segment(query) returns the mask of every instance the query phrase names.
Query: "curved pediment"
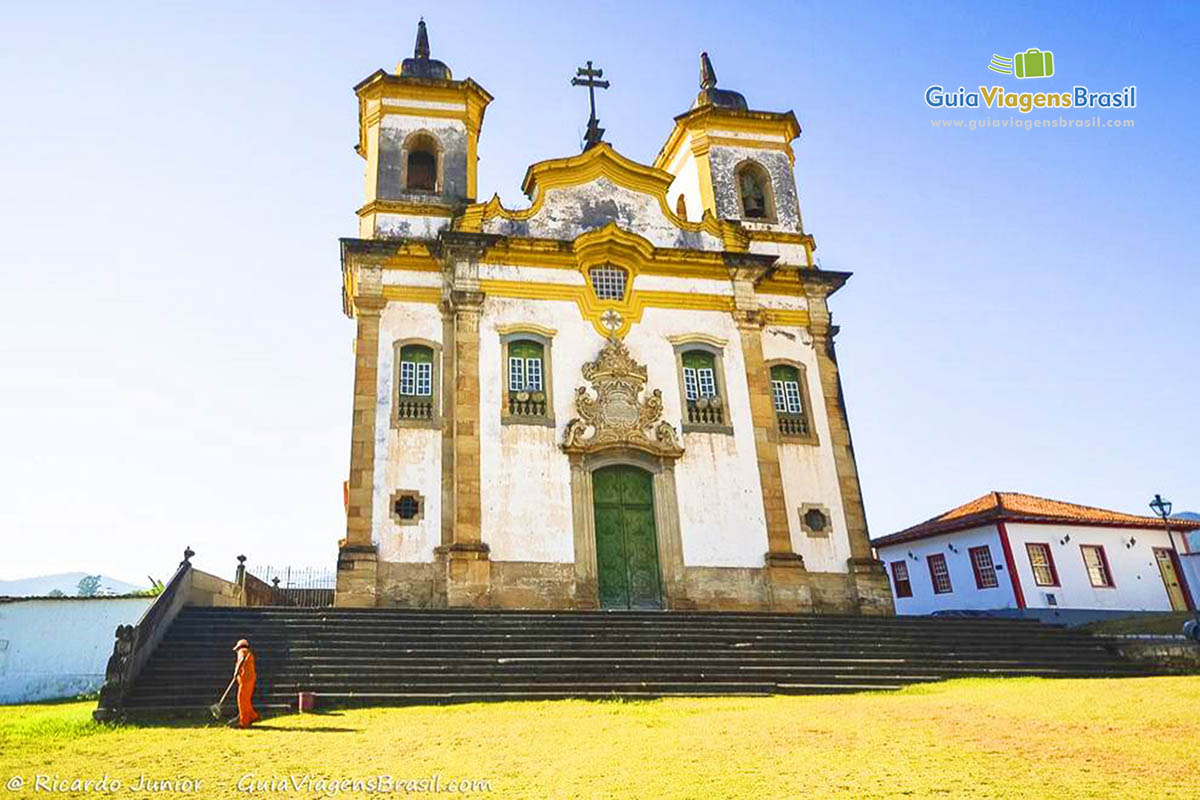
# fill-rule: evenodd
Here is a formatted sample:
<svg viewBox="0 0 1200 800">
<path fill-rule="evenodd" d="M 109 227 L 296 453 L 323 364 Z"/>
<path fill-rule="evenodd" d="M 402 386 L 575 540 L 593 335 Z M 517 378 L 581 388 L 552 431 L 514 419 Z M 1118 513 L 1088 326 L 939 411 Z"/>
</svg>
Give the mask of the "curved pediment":
<svg viewBox="0 0 1200 800">
<path fill-rule="evenodd" d="M 707 211 L 700 222 L 690 222 L 671 211 L 666 196 L 674 177 L 669 172 L 632 161 L 603 142 L 576 156 L 540 162 L 529 167 L 522 188 L 531 199 L 529 208 L 518 210 L 505 209 L 496 195 L 486 203 L 473 205 L 464 210 L 460 228 L 502 235 L 574 241 L 579 235 L 611 225 L 637 233 L 657 247 L 711 251 L 747 249 L 745 231 L 735 222 L 717 220 Z"/>
</svg>

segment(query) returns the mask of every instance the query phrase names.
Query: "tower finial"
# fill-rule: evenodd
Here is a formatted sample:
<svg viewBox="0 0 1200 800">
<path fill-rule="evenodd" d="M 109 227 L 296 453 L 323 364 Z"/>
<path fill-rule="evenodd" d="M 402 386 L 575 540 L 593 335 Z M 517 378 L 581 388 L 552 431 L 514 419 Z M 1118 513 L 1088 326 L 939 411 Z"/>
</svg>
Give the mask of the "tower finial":
<svg viewBox="0 0 1200 800">
<path fill-rule="evenodd" d="M 428 59 L 430 56 L 430 48 L 426 26 L 422 16 L 419 21 L 417 31 L 416 42 L 414 50 L 414 57 L 420 59 Z"/>
<path fill-rule="evenodd" d="M 700 82 L 701 89 L 704 90 L 715 88 L 717 84 L 717 78 L 710 59 L 707 52 L 701 52 L 700 57 L 701 61 Z"/>
</svg>

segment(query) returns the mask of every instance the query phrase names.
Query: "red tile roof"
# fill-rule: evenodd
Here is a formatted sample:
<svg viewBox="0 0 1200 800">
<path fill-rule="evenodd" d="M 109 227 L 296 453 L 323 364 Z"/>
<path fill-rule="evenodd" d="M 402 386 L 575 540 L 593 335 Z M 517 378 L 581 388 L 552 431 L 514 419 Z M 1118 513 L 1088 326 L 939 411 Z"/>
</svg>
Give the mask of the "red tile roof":
<svg viewBox="0 0 1200 800">
<path fill-rule="evenodd" d="M 1158 517 L 1135 515 L 1012 492 L 991 492 L 972 501 L 911 527 L 872 541 L 875 546 L 905 542 L 1002 521 L 1009 522 L 1030 522 L 1132 528 L 1162 528 L 1165 523 Z M 1183 532 L 1200 529 L 1200 521 L 1169 518 L 1170 529 Z"/>
</svg>

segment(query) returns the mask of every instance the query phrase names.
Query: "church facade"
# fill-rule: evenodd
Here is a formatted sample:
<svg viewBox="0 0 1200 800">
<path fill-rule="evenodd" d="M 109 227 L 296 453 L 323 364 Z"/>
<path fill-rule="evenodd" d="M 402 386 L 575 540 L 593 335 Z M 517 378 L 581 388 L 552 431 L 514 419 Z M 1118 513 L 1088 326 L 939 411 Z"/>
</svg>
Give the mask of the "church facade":
<svg viewBox="0 0 1200 800">
<path fill-rule="evenodd" d="M 803 229 L 794 178 L 792 142 L 801 133 L 794 114 L 751 110 L 739 93 L 717 88 L 712 64 L 702 55 L 701 90 L 690 110 L 680 115 L 653 164 L 638 164 L 602 141 L 594 116 L 584 152 L 533 164 L 523 179 L 528 207 L 506 209 L 497 198 L 477 202 L 476 150 L 490 94 L 431 57 L 423 22 L 414 55 L 391 73 L 380 70 L 359 83 L 359 153 L 366 161 L 366 203 L 358 210 L 359 236 L 341 240 L 344 311 L 356 321 L 354 400 L 346 534 L 339 544 L 336 603 L 343 606 L 708 609 L 892 613 L 891 591 L 871 550 L 836 361 L 828 299 L 849 276 L 814 266 L 814 240 Z"/>
</svg>

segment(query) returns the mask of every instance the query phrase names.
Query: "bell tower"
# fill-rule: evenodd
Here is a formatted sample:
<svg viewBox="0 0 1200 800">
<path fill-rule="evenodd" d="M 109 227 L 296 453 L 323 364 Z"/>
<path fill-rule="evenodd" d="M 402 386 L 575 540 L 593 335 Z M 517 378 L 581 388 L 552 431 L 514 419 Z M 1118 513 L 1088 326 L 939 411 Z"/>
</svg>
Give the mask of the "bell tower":
<svg viewBox="0 0 1200 800">
<path fill-rule="evenodd" d="M 802 132 L 793 112 L 752 111 L 742 93 L 717 87 L 717 75 L 707 52 L 700 53 L 700 90 L 690 111 L 675 117 L 675 126 L 653 164 L 676 177 L 668 192 L 669 207 L 692 221 L 699 221 L 705 213 L 742 223 L 747 229 L 770 237 L 812 241 L 804 233 L 794 177 L 794 154 L 791 144 Z M 795 253 L 801 263 L 811 264 L 811 246 Z M 780 252 L 781 257 L 791 262 L 790 254 Z"/>
<path fill-rule="evenodd" d="M 413 56 L 402 60 L 393 74 L 380 69 L 354 87 L 359 103 L 359 140 L 355 149 L 366 161 L 365 204 L 358 210 L 360 238 L 435 237 L 457 209 L 476 200 L 477 144 L 485 110 L 493 97 L 471 79 L 454 80 L 449 66 L 431 57 L 428 32 L 424 20 L 419 21 Z"/>
</svg>

